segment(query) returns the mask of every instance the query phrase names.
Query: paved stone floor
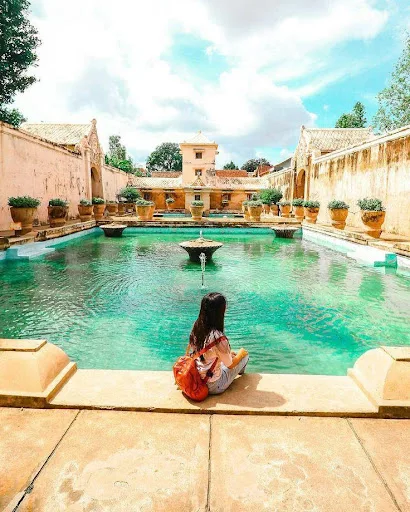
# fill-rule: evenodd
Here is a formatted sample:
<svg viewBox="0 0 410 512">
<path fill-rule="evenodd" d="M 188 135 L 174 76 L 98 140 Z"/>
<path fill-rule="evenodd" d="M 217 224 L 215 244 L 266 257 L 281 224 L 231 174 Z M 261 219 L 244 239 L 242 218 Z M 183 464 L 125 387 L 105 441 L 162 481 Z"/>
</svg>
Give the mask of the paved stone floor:
<svg viewBox="0 0 410 512">
<path fill-rule="evenodd" d="M 52 512 L 69 511 L 103 512 L 190 511 L 236 512 L 247 511 L 341 512 L 360 511 L 373 512 L 410 511 L 410 420 L 354 419 L 316 417 L 184 414 L 121 411 L 8 409 L 3 407 L 0 412 L 0 510 Z"/>
</svg>

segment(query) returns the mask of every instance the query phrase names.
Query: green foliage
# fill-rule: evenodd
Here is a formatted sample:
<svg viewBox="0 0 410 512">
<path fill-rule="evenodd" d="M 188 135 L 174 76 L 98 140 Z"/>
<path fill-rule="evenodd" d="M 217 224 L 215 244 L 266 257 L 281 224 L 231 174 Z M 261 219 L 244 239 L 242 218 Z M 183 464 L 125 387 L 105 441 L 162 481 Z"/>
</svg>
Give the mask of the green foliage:
<svg viewBox="0 0 410 512">
<path fill-rule="evenodd" d="M 308 200 L 303 202 L 303 206 L 307 208 L 319 208 L 320 206 L 320 202 L 311 200 Z"/>
<path fill-rule="evenodd" d="M 68 206 L 68 202 L 64 200 L 59 198 L 54 198 L 56 199 L 50 199 L 48 205 L 51 206 L 65 207 Z"/>
<path fill-rule="evenodd" d="M 166 203 L 169 204 L 171 204 L 175 202 L 175 199 L 171 197 L 169 197 L 166 199 Z"/>
<path fill-rule="evenodd" d="M 8 198 L 8 205 L 12 207 L 19 208 L 37 208 L 40 204 L 40 200 L 37 199 L 29 196 L 19 196 L 17 197 L 12 197 Z"/>
<path fill-rule="evenodd" d="M 16 109 L 9 109 L 2 107 L 0 107 L 0 121 L 2 121 L 11 125 L 17 128 L 18 127 L 24 122 L 26 121 L 26 119 L 21 112 Z"/>
<path fill-rule="evenodd" d="M 97 197 L 93 197 L 92 200 L 92 204 L 95 205 L 101 204 L 105 204 L 105 200 L 103 198 Z"/>
<path fill-rule="evenodd" d="M 295 198 L 294 200 L 293 198 L 292 205 L 296 207 L 299 206 L 303 206 L 304 200 L 301 198 Z"/>
<path fill-rule="evenodd" d="M 80 205 L 85 206 L 90 206 L 92 204 L 91 201 L 90 201 L 86 199 L 81 199 L 80 201 Z"/>
<path fill-rule="evenodd" d="M 361 210 L 374 211 L 384 211 L 385 209 L 382 204 L 382 200 L 375 198 L 366 198 L 358 200 L 357 204 Z"/>
<path fill-rule="evenodd" d="M 120 191 L 119 196 L 124 198 L 128 201 L 127 202 L 131 203 L 135 202 L 139 197 L 140 199 L 140 194 L 135 188 L 131 187 L 126 187 L 121 190 Z"/>
<path fill-rule="evenodd" d="M 249 201 L 247 200 L 246 200 L 242 202 L 242 205 L 246 205 L 244 206 L 248 205 Z"/>
<path fill-rule="evenodd" d="M 159 144 L 149 156 L 146 163 L 147 168 L 150 172 L 155 171 L 182 171 L 182 155 L 178 144 L 169 142 Z"/>
<path fill-rule="evenodd" d="M 248 201 L 247 205 L 249 206 L 247 207 L 258 207 L 263 205 L 262 201 L 258 200 L 250 200 L 252 201 Z"/>
<path fill-rule="evenodd" d="M 279 204 L 281 206 L 290 206 L 291 204 L 291 202 L 289 201 L 280 201 Z"/>
<path fill-rule="evenodd" d="M 152 201 L 148 201 L 142 198 L 138 198 L 135 202 L 136 206 L 150 206 L 154 204 Z"/>
<path fill-rule="evenodd" d="M 106 204 L 117 204 L 117 201 L 111 200 L 106 202 L 108 203 Z"/>
<path fill-rule="evenodd" d="M 225 170 L 235 170 L 239 169 L 236 164 L 232 161 L 231 161 L 227 163 L 223 166 L 224 171 Z"/>
<path fill-rule="evenodd" d="M 257 168 L 261 165 L 271 165 L 269 161 L 264 158 L 259 158 L 257 159 L 250 159 L 246 162 L 243 164 L 242 169 L 243 169 L 250 173 L 256 171 Z"/>
<path fill-rule="evenodd" d="M 263 204 L 276 204 L 280 201 L 283 196 L 282 191 L 281 193 L 280 189 L 275 188 L 271 188 L 269 189 L 265 189 L 260 191 L 258 197 Z"/>
<path fill-rule="evenodd" d="M 335 124 L 335 128 L 364 128 L 367 122 L 365 108 L 361 102 L 357 102 L 354 106 L 352 112 L 342 114 Z"/>
<path fill-rule="evenodd" d="M 400 128 L 406 125 L 410 124 L 410 34 L 407 34 L 403 51 L 391 76 L 390 84 L 377 95 L 378 99 L 379 107 L 373 121 L 377 129 L 384 132 Z"/>
<path fill-rule="evenodd" d="M 191 201 L 191 206 L 196 207 L 202 207 L 204 206 L 204 202 L 202 201 L 195 200 Z"/>
<path fill-rule="evenodd" d="M 24 92 L 26 88 L 35 82 L 36 78 L 29 73 L 29 69 L 36 65 L 37 56 L 35 51 L 40 42 L 37 36 L 37 31 L 29 20 L 29 10 L 30 2 L 26 0 L 2 0 L 0 4 L 0 121 L 5 121 L 17 127 L 25 119 L 16 109 L 9 110 L 5 107 L 12 103 L 16 94 Z"/>
<path fill-rule="evenodd" d="M 333 199 L 335 200 L 331 200 L 328 204 L 328 209 L 349 209 L 350 207 L 348 204 L 341 200 L 339 200 Z"/>
<path fill-rule="evenodd" d="M 111 135 L 109 138 L 109 150 L 105 157 L 105 163 L 112 166 L 117 168 L 127 173 L 137 173 L 137 168 L 134 166 L 132 158 L 128 155 L 125 146 L 121 144 L 121 137 L 118 135 Z"/>
</svg>

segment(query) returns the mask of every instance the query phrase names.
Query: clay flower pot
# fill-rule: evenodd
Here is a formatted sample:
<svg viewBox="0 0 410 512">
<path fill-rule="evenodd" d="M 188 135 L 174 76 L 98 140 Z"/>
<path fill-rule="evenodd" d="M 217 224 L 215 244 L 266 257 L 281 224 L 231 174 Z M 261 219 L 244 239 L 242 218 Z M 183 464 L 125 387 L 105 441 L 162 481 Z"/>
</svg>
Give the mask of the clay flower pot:
<svg viewBox="0 0 410 512">
<path fill-rule="evenodd" d="M 260 222 L 260 218 L 262 213 L 262 206 L 248 206 L 248 208 L 250 216 L 250 220 L 254 222 Z"/>
<path fill-rule="evenodd" d="M 192 206 L 191 204 L 190 209 L 191 215 L 193 220 L 196 221 L 201 221 L 202 219 L 202 213 L 203 215 L 204 207 L 202 206 Z"/>
<path fill-rule="evenodd" d="M 118 204 L 116 203 L 107 203 L 107 205 L 106 205 L 109 215 L 116 215 L 118 211 Z"/>
<path fill-rule="evenodd" d="M 291 205 L 282 205 L 284 204 L 280 205 L 281 216 L 285 218 L 289 218 L 290 217 Z"/>
<path fill-rule="evenodd" d="M 33 221 L 37 211 L 37 208 L 26 208 L 24 207 L 20 208 L 14 207 L 10 207 L 10 212 L 14 223 L 21 223 L 21 235 L 25 235 L 33 230 Z"/>
<path fill-rule="evenodd" d="M 382 230 L 382 225 L 385 219 L 385 211 L 379 211 L 361 210 L 361 217 L 362 221 L 365 226 L 365 230 L 366 234 L 374 238 L 380 238 Z"/>
<path fill-rule="evenodd" d="M 138 220 L 145 221 L 150 220 L 150 215 L 152 206 L 150 205 L 140 205 L 136 204 L 136 210 L 138 218 Z"/>
<path fill-rule="evenodd" d="M 270 209 L 271 213 L 275 216 L 278 216 L 279 214 L 279 206 L 276 204 L 272 204 L 270 205 Z"/>
<path fill-rule="evenodd" d="M 316 223 L 318 214 L 319 212 L 319 208 L 313 207 L 304 207 L 304 211 L 306 222 L 314 224 Z"/>
<path fill-rule="evenodd" d="M 298 222 L 302 222 L 304 218 L 304 210 L 303 206 L 294 206 L 294 214 L 295 218 Z"/>
<path fill-rule="evenodd" d="M 153 216 L 155 211 L 155 204 L 154 204 L 150 206 L 149 216 L 149 220 L 153 220 Z"/>
<path fill-rule="evenodd" d="M 95 204 L 94 203 L 93 208 L 94 217 L 96 221 L 100 221 L 103 220 L 104 212 L 105 212 L 106 204 Z"/>
<path fill-rule="evenodd" d="M 340 208 L 336 209 L 330 209 L 329 207 L 329 212 L 332 226 L 337 229 L 344 229 L 346 224 L 346 219 L 348 215 L 348 209 L 344 209 Z"/>
<path fill-rule="evenodd" d="M 118 215 L 121 216 L 125 215 L 126 209 L 126 204 L 124 203 L 119 203 L 118 206 Z"/>
<path fill-rule="evenodd" d="M 65 225 L 68 217 L 68 206 L 48 206 L 48 216 L 50 227 L 59 227 Z"/>
<path fill-rule="evenodd" d="M 125 204 L 125 209 L 127 213 L 134 213 L 136 211 L 135 208 L 135 203 L 132 203 L 128 202 L 126 203 Z"/>
<path fill-rule="evenodd" d="M 79 204 L 78 206 L 78 210 L 80 217 L 81 222 L 87 222 L 92 220 L 93 209 L 93 205 L 83 205 Z"/>
<path fill-rule="evenodd" d="M 270 205 L 268 204 L 263 204 L 263 213 L 267 215 L 270 213 Z"/>
</svg>

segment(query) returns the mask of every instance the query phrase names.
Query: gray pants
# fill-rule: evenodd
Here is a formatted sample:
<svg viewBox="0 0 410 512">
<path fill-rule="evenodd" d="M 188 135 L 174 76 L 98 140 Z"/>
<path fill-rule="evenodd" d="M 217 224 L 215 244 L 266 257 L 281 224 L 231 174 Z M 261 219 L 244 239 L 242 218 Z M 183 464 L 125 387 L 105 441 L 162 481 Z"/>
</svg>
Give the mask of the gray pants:
<svg viewBox="0 0 410 512">
<path fill-rule="evenodd" d="M 207 383 L 209 391 L 209 394 L 219 394 L 223 392 L 228 388 L 235 378 L 245 367 L 249 360 L 249 355 L 246 355 L 234 368 L 230 369 L 222 363 L 221 366 L 221 375 L 217 381 Z"/>
</svg>

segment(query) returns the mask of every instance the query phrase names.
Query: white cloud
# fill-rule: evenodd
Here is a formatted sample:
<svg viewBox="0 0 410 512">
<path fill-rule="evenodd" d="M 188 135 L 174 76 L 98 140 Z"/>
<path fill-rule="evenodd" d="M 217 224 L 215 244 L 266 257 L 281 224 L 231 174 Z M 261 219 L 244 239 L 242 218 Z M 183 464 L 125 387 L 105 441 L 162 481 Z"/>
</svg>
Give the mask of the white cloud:
<svg viewBox="0 0 410 512">
<path fill-rule="evenodd" d="M 252 2 L 245 0 L 179 0 L 175 2 L 153 0 L 149 2 L 120 0 L 96 0 L 61 2 L 54 0 L 33 0 L 33 17 L 43 43 L 39 50 L 40 61 L 36 73 L 40 81 L 18 98 L 17 104 L 31 121 L 60 122 L 85 122 L 96 116 L 103 142 L 113 133 L 119 133 L 127 146 L 137 158 L 142 158 L 164 140 L 181 141 L 197 129 L 202 129 L 221 144 L 219 161 L 222 165 L 227 157 L 241 161 L 255 154 L 257 147 L 290 147 L 298 137 L 300 124 L 313 124 L 316 117 L 305 108 L 302 98 L 339 79 L 343 71 L 332 64 L 332 51 L 338 44 L 354 39 L 372 39 L 382 28 L 388 13 L 375 7 L 372 0 L 286 0 L 259 0 Z M 169 58 L 176 35 L 183 33 L 201 37 L 205 42 L 204 58 L 220 55 L 227 60 L 226 68 L 215 82 L 202 79 L 201 74 L 180 76 Z M 290 79 L 306 79 L 293 88 Z"/>
</svg>

